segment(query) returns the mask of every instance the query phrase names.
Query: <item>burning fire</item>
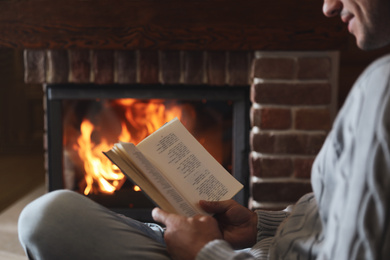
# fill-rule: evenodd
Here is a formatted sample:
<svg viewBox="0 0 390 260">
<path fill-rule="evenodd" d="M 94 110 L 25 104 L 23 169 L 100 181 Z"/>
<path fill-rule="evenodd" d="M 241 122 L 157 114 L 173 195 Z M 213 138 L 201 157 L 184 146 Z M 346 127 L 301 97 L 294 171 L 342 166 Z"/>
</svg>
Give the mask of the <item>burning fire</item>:
<svg viewBox="0 0 390 260">
<path fill-rule="evenodd" d="M 111 102 L 109 106 L 117 106 L 124 115 L 124 120 L 117 124 L 121 124 L 121 133 L 116 137 L 107 137 L 99 133 L 103 125 L 95 125 L 88 119 L 83 120 L 80 127 L 80 135 L 77 141 L 77 146 L 73 148 L 77 151 L 78 155 L 83 162 L 85 173 L 84 178 L 86 186 L 84 190 L 84 195 L 101 192 L 111 194 L 116 190 L 119 190 L 124 183 L 126 178 L 120 171 L 110 160 L 106 158 L 102 151 L 106 151 L 112 148 L 113 144 L 119 140 L 136 144 L 163 125 L 166 122 L 177 116 L 181 120 L 183 108 L 178 105 L 168 106 L 164 104 L 161 100 L 154 99 L 147 102 L 143 102 L 136 99 L 119 99 Z M 98 142 L 92 136 L 99 135 Z"/>
</svg>

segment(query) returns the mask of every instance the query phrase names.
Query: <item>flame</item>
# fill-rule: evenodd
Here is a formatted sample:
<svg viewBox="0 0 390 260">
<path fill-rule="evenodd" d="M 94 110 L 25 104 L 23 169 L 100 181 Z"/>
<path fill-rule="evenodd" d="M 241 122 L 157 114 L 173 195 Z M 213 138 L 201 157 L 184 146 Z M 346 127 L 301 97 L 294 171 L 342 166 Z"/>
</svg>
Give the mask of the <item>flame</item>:
<svg viewBox="0 0 390 260">
<path fill-rule="evenodd" d="M 113 144 L 109 144 L 104 137 L 99 144 L 94 144 L 91 140 L 91 136 L 94 129 L 94 125 L 89 120 L 85 119 L 81 124 L 81 134 L 77 141 L 79 146 L 78 154 L 84 163 L 86 187 L 83 194 L 87 195 L 93 191 L 95 183 L 99 189 L 99 190 L 105 193 L 112 193 L 122 185 L 125 179 L 123 174 L 106 158 L 102 152 L 111 148 Z"/>
<path fill-rule="evenodd" d="M 77 151 L 78 155 L 83 162 L 85 172 L 84 179 L 86 186 L 84 190 L 84 195 L 100 192 L 111 194 L 121 188 L 126 179 L 120 171 L 102 152 L 111 149 L 114 144 L 113 142 L 109 142 L 107 137 L 103 136 L 100 138 L 98 143 L 93 142 L 92 137 L 94 133 L 99 131 L 99 127 L 94 125 L 90 120 L 84 119 L 80 126 L 80 135 L 77 140 Z M 177 105 L 170 106 L 168 109 L 162 100 L 154 99 L 147 102 L 134 99 L 118 99 L 113 101 L 113 104 L 120 107 L 124 113 L 125 120 L 120 123 L 121 127 L 121 131 L 115 142 L 119 140 L 136 144 L 167 122 L 175 117 L 182 118 L 182 109 Z"/>
</svg>

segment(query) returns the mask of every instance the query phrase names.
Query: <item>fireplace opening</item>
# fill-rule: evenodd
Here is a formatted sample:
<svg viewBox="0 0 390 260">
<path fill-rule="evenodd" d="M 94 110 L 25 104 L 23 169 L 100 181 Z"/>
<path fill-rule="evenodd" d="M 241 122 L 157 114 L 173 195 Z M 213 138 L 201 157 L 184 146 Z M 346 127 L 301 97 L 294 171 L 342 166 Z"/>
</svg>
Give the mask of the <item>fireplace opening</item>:
<svg viewBox="0 0 390 260">
<path fill-rule="evenodd" d="M 83 84 L 54 84 L 46 86 L 48 161 L 48 182 L 49 190 L 62 189 L 64 188 L 74 190 L 115 211 L 143 221 L 150 221 L 150 210 L 155 206 L 138 187 L 124 176 L 101 152 L 110 149 L 115 142 L 122 141 L 137 143 L 171 119 L 178 117 L 186 127 L 205 148 L 233 175 L 246 187 L 234 199 L 246 206 L 249 194 L 248 175 L 249 175 L 248 164 L 249 107 L 248 88 L 244 86 L 232 87 L 189 86 L 145 85 L 105 85 Z"/>
</svg>

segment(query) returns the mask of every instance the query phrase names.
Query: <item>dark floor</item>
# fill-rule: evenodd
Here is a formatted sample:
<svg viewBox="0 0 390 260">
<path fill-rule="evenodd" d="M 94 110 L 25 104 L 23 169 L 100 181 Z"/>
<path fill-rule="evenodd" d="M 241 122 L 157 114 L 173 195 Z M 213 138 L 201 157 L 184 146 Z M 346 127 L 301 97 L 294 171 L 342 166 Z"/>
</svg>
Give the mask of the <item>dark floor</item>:
<svg viewBox="0 0 390 260">
<path fill-rule="evenodd" d="M 37 187 L 44 182 L 45 176 L 43 155 L 35 155 L 11 156 L 7 155 L 5 156 L 0 156 L 0 212 Z"/>
</svg>

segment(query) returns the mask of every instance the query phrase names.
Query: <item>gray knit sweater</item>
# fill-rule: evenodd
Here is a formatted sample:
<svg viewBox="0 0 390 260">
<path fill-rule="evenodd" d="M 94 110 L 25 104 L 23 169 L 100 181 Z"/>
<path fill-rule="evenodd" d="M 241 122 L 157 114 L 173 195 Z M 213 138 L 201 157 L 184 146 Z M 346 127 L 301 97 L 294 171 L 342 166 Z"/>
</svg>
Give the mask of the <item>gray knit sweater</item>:
<svg viewBox="0 0 390 260">
<path fill-rule="evenodd" d="M 306 195 L 298 201 L 290 215 L 285 212 L 270 212 L 258 211 L 258 242 L 248 251 L 235 252 L 226 241 L 215 240 L 207 244 L 198 255 L 197 260 L 228 259 L 324 259 L 341 260 L 366 259 L 390 259 L 390 99 L 390 56 L 386 56 L 373 63 L 360 77 L 352 89 L 343 107 L 336 118 L 333 128 L 316 159 L 312 169 L 312 180 L 313 194 Z"/>
</svg>

